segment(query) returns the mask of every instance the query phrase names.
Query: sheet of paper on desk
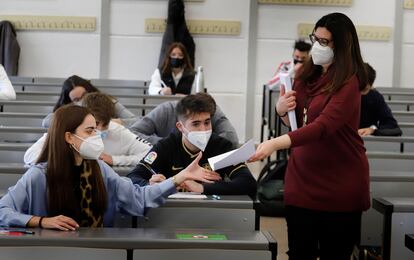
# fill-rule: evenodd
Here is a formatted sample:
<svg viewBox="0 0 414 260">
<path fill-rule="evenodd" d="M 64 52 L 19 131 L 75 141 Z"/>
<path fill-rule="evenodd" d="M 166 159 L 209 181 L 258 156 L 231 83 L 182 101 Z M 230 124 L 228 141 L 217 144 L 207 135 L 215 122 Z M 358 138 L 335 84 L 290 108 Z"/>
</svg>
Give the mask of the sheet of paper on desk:
<svg viewBox="0 0 414 260">
<path fill-rule="evenodd" d="M 289 73 L 287 72 L 281 72 L 279 73 L 281 85 L 284 85 L 285 87 L 285 91 L 287 92 L 292 90 L 292 86 L 291 77 Z M 288 116 L 291 129 L 293 131 L 297 129 L 297 122 L 296 117 L 295 110 L 293 110 L 288 112 Z"/>
<path fill-rule="evenodd" d="M 245 143 L 242 147 L 214 157 L 209 158 L 208 161 L 213 171 L 217 170 L 233 165 L 247 161 L 250 157 L 254 155 L 255 151 L 254 143 L 253 140 L 249 140 L 249 141 Z"/>
<path fill-rule="evenodd" d="M 173 199 L 206 199 L 207 197 L 206 195 L 198 193 L 190 192 L 178 192 L 174 194 L 168 196 L 168 198 Z"/>
</svg>

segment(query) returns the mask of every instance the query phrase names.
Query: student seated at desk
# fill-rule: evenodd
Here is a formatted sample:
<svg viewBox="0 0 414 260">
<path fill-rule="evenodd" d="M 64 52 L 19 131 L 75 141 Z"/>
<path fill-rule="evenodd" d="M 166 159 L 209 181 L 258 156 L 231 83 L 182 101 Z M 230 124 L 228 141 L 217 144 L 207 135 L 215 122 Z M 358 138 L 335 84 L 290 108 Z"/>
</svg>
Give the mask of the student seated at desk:
<svg viewBox="0 0 414 260">
<path fill-rule="evenodd" d="M 367 72 L 368 79 L 368 83 L 365 89 L 361 91 L 361 111 L 360 124 L 358 132 L 360 136 L 374 135 L 381 136 L 401 136 L 402 132 L 398 125 L 397 121 L 393 116 L 391 110 L 385 101 L 381 93 L 376 90 L 373 86 L 373 84 L 376 78 L 376 71 L 367 63 L 365 63 L 365 67 Z"/>
<path fill-rule="evenodd" d="M 54 107 L 53 111 L 55 111 L 60 107 L 66 104 L 79 102 L 86 93 L 100 92 L 97 88 L 92 85 L 89 81 L 76 75 L 73 75 L 64 81 L 60 95 L 58 100 Z M 126 108 L 118 101 L 114 98 L 111 99 L 115 105 L 115 117 L 119 119 L 120 123 L 128 126 L 129 125 L 136 121 L 136 116 Z M 50 113 L 47 117 L 43 119 L 42 125 L 45 129 L 49 127 L 53 118 L 53 113 Z"/>
<path fill-rule="evenodd" d="M 115 114 L 115 106 L 111 98 L 106 94 L 99 92 L 94 92 L 92 93 L 87 93 L 79 102 L 84 106 L 88 108 L 94 116 L 97 121 L 97 128 L 100 132 L 104 145 L 104 151 L 99 158 L 107 163 L 107 164 L 115 166 L 135 166 L 148 152 L 151 148 L 151 145 L 146 141 L 140 138 L 135 135 L 125 127 L 111 120 Z M 25 164 L 34 164 L 40 154 L 46 139 L 47 134 L 44 134 L 40 139 L 27 150 L 24 156 L 24 160 Z"/>
<path fill-rule="evenodd" d="M 214 100 L 210 95 L 202 93 L 188 96 L 179 101 L 176 108 L 177 119 L 176 126 L 179 131 L 170 134 L 167 138 L 160 140 L 129 175 L 133 182 L 143 186 L 160 182 L 172 176 L 186 167 L 203 151 L 203 155 L 200 161 L 203 168 L 210 169 L 207 159 L 214 156 L 227 152 L 233 149 L 231 142 L 213 133 L 211 118 L 215 113 L 216 105 Z M 200 183 L 193 181 L 185 182 L 185 189 L 190 191 L 203 193 L 209 195 L 213 194 L 232 195 L 254 195 L 256 191 L 256 182 L 246 165 L 242 163 L 217 170 L 223 180 L 213 183 Z"/>
<path fill-rule="evenodd" d="M 162 66 L 156 69 L 151 77 L 151 81 L 149 87 L 149 95 L 174 95 L 178 94 L 185 95 L 190 94 L 194 82 L 195 74 L 193 67 L 191 64 L 189 56 L 185 47 L 182 43 L 175 42 L 170 45 L 168 50 L 166 53 Z"/>
<path fill-rule="evenodd" d="M 140 137 L 148 141 L 154 145 L 163 138 L 169 136 L 172 132 L 176 131 L 176 124 L 177 120 L 176 109 L 178 101 L 168 101 L 159 105 L 142 118 L 135 122 L 130 128 L 130 130 Z M 216 109 L 214 114 L 211 118 L 212 132 L 226 139 L 231 142 L 234 148 L 239 147 L 239 140 L 235 129 L 230 121 L 222 111 L 219 106 L 216 105 Z"/>
<path fill-rule="evenodd" d="M 182 184 L 186 180 L 208 181 L 219 179 L 212 173 L 207 172 L 197 164 L 202 155 L 195 158 L 191 164 L 170 178 L 156 185 L 142 187 L 133 184 L 129 178 L 119 176 L 106 163 L 97 159 L 104 149 L 101 137 L 96 130 L 96 121 L 87 108 L 73 105 L 65 105 L 56 110 L 54 119 L 48 133 L 48 137 L 37 164 L 28 170 L 0 201 L 0 226 L 37 227 L 64 230 L 74 230 L 80 227 L 94 227 L 113 226 L 114 216 L 117 211 L 138 216 L 143 215 L 146 208 L 156 207 L 163 203 L 167 196 L 176 192 L 176 187 Z"/>
</svg>

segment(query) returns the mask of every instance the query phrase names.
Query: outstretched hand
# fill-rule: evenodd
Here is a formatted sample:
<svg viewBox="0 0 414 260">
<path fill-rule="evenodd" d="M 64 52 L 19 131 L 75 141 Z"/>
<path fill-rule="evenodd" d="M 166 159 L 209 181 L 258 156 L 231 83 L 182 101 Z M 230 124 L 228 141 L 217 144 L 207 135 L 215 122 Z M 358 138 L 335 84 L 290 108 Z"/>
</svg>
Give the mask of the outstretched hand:
<svg viewBox="0 0 414 260">
<path fill-rule="evenodd" d="M 248 161 L 249 162 L 253 162 L 264 159 L 269 156 L 274 152 L 276 151 L 276 149 L 273 143 L 273 139 L 272 139 L 264 142 L 259 145 L 255 153 Z"/>
<path fill-rule="evenodd" d="M 191 164 L 186 167 L 186 168 L 176 175 L 176 181 L 180 184 L 185 181 L 188 180 L 192 180 L 204 182 L 208 183 L 212 183 L 221 179 L 220 175 L 218 173 L 210 171 L 201 167 L 199 164 L 199 162 L 202 156 L 202 152 L 200 152 Z"/>
</svg>

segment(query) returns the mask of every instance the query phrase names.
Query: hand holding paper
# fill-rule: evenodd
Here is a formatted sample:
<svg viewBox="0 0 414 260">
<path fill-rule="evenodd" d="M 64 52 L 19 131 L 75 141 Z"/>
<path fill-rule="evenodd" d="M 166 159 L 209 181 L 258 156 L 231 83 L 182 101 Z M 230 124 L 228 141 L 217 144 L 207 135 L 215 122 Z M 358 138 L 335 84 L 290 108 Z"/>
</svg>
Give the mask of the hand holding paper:
<svg viewBox="0 0 414 260">
<path fill-rule="evenodd" d="M 289 72 L 280 72 L 280 79 L 281 85 L 284 85 L 285 87 L 285 91 L 287 92 L 292 90 L 291 76 L 290 76 Z M 291 129 L 293 131 L 297 129 L 297 122 L 295 112 L 294 110 L 288 112 L 288 116 Z"/>
<path fill-rule="evenodd" d="M 214 171 L 233 165 L 247 161 L 255 152 L 255 149 L 253 140 L 250 140 L 243 145 L 243 146 L 238 149 L 233 150 L 208 159 L 209 164 L 213 171 Z"/>
</svg>

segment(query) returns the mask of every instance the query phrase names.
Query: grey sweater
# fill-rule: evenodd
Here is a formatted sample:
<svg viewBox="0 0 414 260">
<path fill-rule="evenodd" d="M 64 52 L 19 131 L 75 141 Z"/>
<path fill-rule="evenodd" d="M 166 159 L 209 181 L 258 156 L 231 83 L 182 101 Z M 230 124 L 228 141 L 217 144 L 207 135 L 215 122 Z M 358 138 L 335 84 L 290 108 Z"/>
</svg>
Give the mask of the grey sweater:
<svg viewBox="0 0 414 260">
<path fill-rule="evenodd" d="M 170 101 L 160 104 L 144 117 L 133 124 L 130 128 L 130 130 L 140 137 L 147 140 L 154 145 L 161 139 L 168 136 L 171 132 L 175 131 L 177 119 L 175 109 L 178 101 Z M 212 118 L 212 129 L 214 133 L 228 140 L 232 143 L 234 148 L 238 148 L 239 143 L 236 130 L 218 106 L 217 105 L 216 111 Z"/>
</svg>

